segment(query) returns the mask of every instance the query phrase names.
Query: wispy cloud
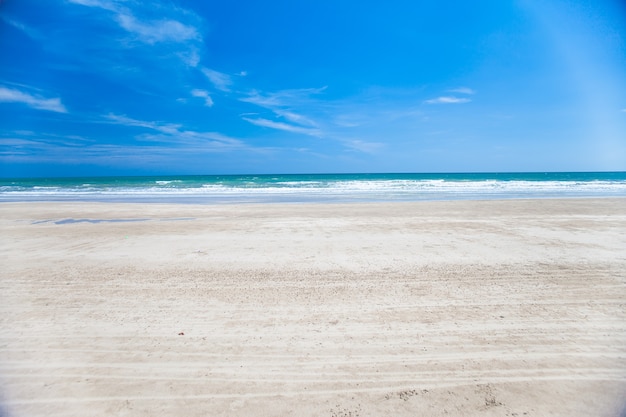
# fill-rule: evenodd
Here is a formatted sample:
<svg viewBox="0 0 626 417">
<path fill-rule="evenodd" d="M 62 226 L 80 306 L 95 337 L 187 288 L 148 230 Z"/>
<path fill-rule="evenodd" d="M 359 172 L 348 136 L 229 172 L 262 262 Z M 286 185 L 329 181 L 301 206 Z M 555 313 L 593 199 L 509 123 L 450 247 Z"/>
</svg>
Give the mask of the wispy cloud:
<svg viewBox="0 0 626 417">
<path fill-rule="evenodd" d="M 316 127 L 319 125 L 310 118 L 306 116 L 299 114 L 295 113 L 291 111 L 277 109 L 273 111 L 279 116 L 293 123 L 304 126 Z"/>
<path fill-rule="evenodd" d="M 63 135 L 55 133 L 38 132 L 19 130 L 7 133 L 6 137 L 0 137 L 0 160 L 12 162 L 21 161 L 57 161 L 61 160 L 65 161 L 78 160 L 82 157 L 84 163 L 84 151 L 92 148 L 97 145 L 95 141 L 79 136 L 73 135 Z"/>
<path fill-rule="evenodd" d="M 121 145 L 102 143 L 93 143 L 81 146 L 74 146 L 54 141 L 37 139 L 36 140 L 0 139 L 0 161 L 12 163 L 19 162 L 49 162 L 56 163 L 61 160 L 66 164 L 99 164 L 127 166 L 129 164 L 136 166 L 148 163 L 161 164 L 166 160 L 171 159 L 174 154 L 172 148 L 162 147 L 148 147 L 137 145 Z M 178 154 L 189 152 L 185 149 L 177 149 Z M 195 148 L 191 153 L 198 152 Z"/>
<path fill-rule="evenodd" d="M 24 24 L 16 20 L 10 19 L 5 16 L 0 16 L 0 20 L 1 20 L 21 31 L 31 38 L 36 39 L 41 39 L 44 37 L 40 33 L 31 27 Z"/>
<path fill-rule="evenodd" d="M 201 69 L 202 72 L 209 80 L 215 87 L 217 89 L 225 92 L 229 92 L 232 84 L 232 80 L 230 76 L 226 74 L 210 69 L 205 67 Z"/>
<path fill-rule="evenodd" d="M 460 87 L 456 88 L 448 90 L 450 92 L 460 94 L 472 95 L 476 93 L 475 90 L 472 89 L 467 87 Z"/>
<path fill-rule="evenodd" d="M 114 13 L 116 22 L 125 30 L 135 35 L 140 40 L 146 43 L 151 44 L 159 42 L 185 42 L 189 40 L 196 40 L 200 38 L 198 30 L 192 25 L 182 23 L 174 19 L 140 19 L 127 7 L 120 5 L 120 3 L 106 0 L 67 0 L 71 3 L 92 7 L 100 8 Z"/>
<path fill-rule="evenodd" d="M 199 89 L 195 89 L 191 91 L 192 96 L 200 98 L 203 98 L 205 102 L 205 106 L 210 107 L 212 107 L 214 103 L 211 97 L 207 91 Z"/>
<path fill-rule="evenodd" d="M 152 121 L 147 121 L 130 118 L 124 115 L 108 114 L 103 119 L 108 122 L 127 126 L 141 127 L 158 133 L 148 133 L 144 132 L 137 135 L 136 139 L 144 141 L 162 142 L 177 145 L 184 145 L 193 148 L 201 148 L 205 150 L 220 150 L 249 148 L 246 144 L 240 140 L 222 134 L 217 132 L 204 132 L 184 129 L 182 125 Z"/>
<path fill-rule="evenodd" d="M 255 125 L 289 132 L 294 133 L 303 134 L 311 136 L 320 136 L 321 133 L 320 130 L 306 127 L 298 126 L 281 122 L 278 122 L 266 119 L 260 118 L 254 119 L 246 117 L 243 117 L 243 120 L 247 121 Z"/>
<path fill-rule="evenodd" d="M 27 93 L 16 89 L 12 89 L 0 86 L 0 102 L 12 102 L 21 103 L 38 110 L 44 110 L 61 113 L 67 113 L 67 110 L 59 98 L 47 98 Z"/>
<path fill-rule="evenodd" d="M 200 38 L 195 27 L 184 24 L 178 21 L 169 19 L 145 21 L 139 21 L 136 17 L 129 13 L 118 13 L 116 19 L 121 27 L 130 32 L 135 34 L 143 42 L 151 44 L 159 42 L 182 42 Z"/>
<path fill-rule="evenodd" d="M 306 109 L 310 109 L 313 107 L 318 107 L 312 97 L 323 92 L 326 87 L 318 88 L 283 90 L 270 93 L 261 93 L 255 90 L 239 100 L 270 110 L 277 118 L 285 121 L 270 120 L 265 118 L 256 118 L 242 117 L 242 119 L 258 126 L 267 127 L 279 130 L 319 137 L 323 135 L 318 123 L 310 116 L 305 115 Z"/>
<path fill-rule="evenodd" d="M 68 2 L 85 6 L 90 7 L 96 7 L 112 11 L 116 11 L 119 7 L 116 2 L 109 0 L 68 0 Z"/>
<path fill-rule="evenodd" d="M 111 122 L 111 123 L 135 127 L 141 127 L 149 129 L 156 130 L 162 133 L 169 134 L 175 134 L 179 132 L 181 125 L 179 124 L 175 124 L 163 123 L 151 121 L 144 121 L 127 117 L 128 116 L 110 113 L 103 118 Z"/>
<path fill-rule="evenodd" d="M 139 130 L 134 141 L 127 139 L 121 144 L 108 142 L 102 139 L 96 140 L 80 136 L 52 134 L 44 132 L 16 131 L 10 132 L 4 137 L 0 136 L 0 162 L 57 162 L 61 160 L 66 164 L 103 164 L 122 167 L 135 166 L 163 166 L 176 158 L 190 159 L 203 166 L 204 155 L 238 151 L 265 153 L 268 149 L 251 147 L 239 140 L 214 132 L 202 132 L 184 129 L 181 125 L 134 119 L 123 115 L 110 114 L 103 117 L 99 122 L 135 127 Z"/>
<path fill-rule="evenodd" d="M 474 95 L 476 91 L 468 87 L 459 87 L 447 90 L 448 93 L 454 93 L 454 95 L 444 95 L 434 98 L 423 101 L 428 104 L 458 104 L 467 103 L 472 101 L 468 96 Z"/>
<path fill-rule="evenodd" d="M 370 154 L 374 154 L 382 148 L 384 147 L 384 144 L 380 142 L 370 142 L 357 139 L 352 139 L 354 140 L 349 140 L 342 142 L 347 148 L 361 152 Z"/>
<path fill-rule="evenodd" d="M 322 87 L 320 88 L 311 88 L 295 89 L 281 90 L 276 92 L 266 93 L 261 93 L 257 91 L 253 91 L 239 100 L 250 103 L 273 110 L 277 108 L 288 108 L 302 105 L 310 102 L 313 96 L 319 95 L 325 91 L 327 87 Z"/>
<path fill-rule="evenodd" d="M 472 101 L 468 98 L 464 98 L 452 96 L 443 96 L 432 99 L 426 100 L 425 103 L 430 104 L 457 104 L 466 103 Z"/>
</svg>

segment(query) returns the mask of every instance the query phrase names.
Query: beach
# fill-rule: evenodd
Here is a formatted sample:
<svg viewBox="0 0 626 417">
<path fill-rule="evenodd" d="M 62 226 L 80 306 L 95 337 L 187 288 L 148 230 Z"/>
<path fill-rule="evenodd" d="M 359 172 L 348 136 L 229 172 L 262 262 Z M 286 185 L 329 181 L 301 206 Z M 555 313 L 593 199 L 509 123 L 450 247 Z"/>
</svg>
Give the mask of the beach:
<svg viewBox="0 0 626 417">
<path fill-rule="evenodd" d="M 0 416 L 7 416 L 353 416 L 621 416 L 626 406 L 626 198 L 573 198 L 340 204 L 156 204 L 73 202 L 0 204 L 1 257 L 0 302 Z"/>
</svg>

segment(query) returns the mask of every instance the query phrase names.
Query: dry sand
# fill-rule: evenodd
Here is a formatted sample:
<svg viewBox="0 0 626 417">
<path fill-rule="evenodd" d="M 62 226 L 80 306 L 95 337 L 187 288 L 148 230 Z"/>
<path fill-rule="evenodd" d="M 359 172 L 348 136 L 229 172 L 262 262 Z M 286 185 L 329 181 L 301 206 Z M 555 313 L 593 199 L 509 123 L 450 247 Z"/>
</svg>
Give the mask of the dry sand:
<svg viewBox="0 0 626 417">
<path fill-rule="evenodd" d="M 1 249 L 0 372 L 1 415 L 12 416 L 510 416 L 619 416 L 626 404 L 626 199 L 589 199 L 329 205 L 159 205 L 75 203 L 0 204 Z"/>
</svg>

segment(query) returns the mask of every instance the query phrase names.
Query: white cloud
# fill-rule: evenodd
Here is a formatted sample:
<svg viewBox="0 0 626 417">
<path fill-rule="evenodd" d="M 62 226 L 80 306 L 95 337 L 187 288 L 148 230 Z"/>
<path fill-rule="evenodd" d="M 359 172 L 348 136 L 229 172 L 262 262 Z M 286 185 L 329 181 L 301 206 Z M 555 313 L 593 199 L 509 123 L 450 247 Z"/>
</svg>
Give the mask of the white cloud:
<svg viewBox="0 0 626 417">
<path fill-rule="evenodd" d="M 434 99 L 426 100 L 425 103 L 432 104 L 458 104 L 470 102 L 471 100 L 467 98 L 462 98 L 451 96 L 442 96 Z"/>
<path fill-rule="evenodd" d="M 257 91 L 253 91 L 246 97 L 240 99 L 241 101 L 250 103 L 273 110 L 277 108 L 292 107 L 301 105 L 311 101 L 311 96 L 322 93 L 328 87 L 323 87 L 321 88 L 310 88 L 283 90 L 266 94 L 262 94 Z"/>
<path fill-rule="evenodd" d="M 295 126 L 287 123 L 277 122 L 262 118 L 254 119 L 243 117 L 243 119 L 255 125 L 285 131 L 313 136 L 320 136 L 320 132 L 318 129 L 314 129 L 300 126 Z"/>
<path fill-rule="evenodd" d="M 115 2 L 108 0 L 67 0 L 71 3 L 77 4 L 89 7 L 97 7 L 112 11 L 118 10 L 119 8 Z"/>
<path fill-rule="evenodd" d="M 356 139 L 355 140 L 343 141 L 344 145 L 349 148 L 361 152 L 366 153 L 373 154 L 385 145 L 379 142 L 368 142 Z"/>
<path fill-rule="evenodd" d="M 166 124 L 157 122 L 149 121 L 144 121 L 130 118 L 123 115 L 117 115 L 112 113 L 105 116 L 105 119 L 109 120 L 113 123 L 128 126 L 141 127 L 150 129 L 158 131 L 162 133 L 169 134 L 175 134 L 179 132 L 181 125 L 177 124 Z"/>
<path fill-rule="evenodd" d="M 192 47 L 187 51 L 181 51 L 177 53 L 177 56 L 189 67 L 193 68 L 197 67 L 200 61 L 200 56 L 196 48 Z"/>
<path fill-rule="evenodd" d="M 211 69 L 204 67 L 206 68 L 202 68 L 202 72 L 217 89 L 226 92 L 230 92 L 230 85 L 232 84 L 232 80 L 230 76 L 225 74 Z"/>
<path fill-rule="evenodd" d="M 62 159 L 64 163 L 99 163 L 129 165 L 140 165 L 148 162 L 159 165 L 171 162 L 172 158 L 191 155 L 198 157 L 203 154 L 233 152 L 231 151 L 267 152 L 267 148 L 257 148 L 249 146 L 242 141 L 216 132 L 187 130 L 181 125 L 135 119 L 122 115 L 110 114 L 102 117 L 100 123 L 109 123 L 136 127 L 138 131 L 134 138 L 134 143 L 115 144 L 109 143 L 102 139 L 97 140 L 73 135 L 67 136 L 47 133 L 43 131 L 32 132 L 23 130 L 11 132 L 9 137 L 0 137 L 0 164 L 5 161 L 58 161 Z"/>
<path fill-rule="evenodd" d="M 67 113 L 67 110 L 59 98 L 46 98 L 29 94 L 19 90 L 0 87 L 0 102 L 14 102 L 26 104 L 28 106 L 35 109 L 51 111 L 61 113 Z"/>
<path fill-rule="evenodd" d="M 200 98 L 203 98 L 205 101 L 205 105 L 208 107 L 212 107 L 214 103 L 212 99 L 207 91 L 198 89 L 195 89 L 191 91 L 192 96 Z"/>
<path fill-rule="evenodd" d="M 39 145 L 40 143 L 39 141 L 17 138 L 0 138 L 0 146 L 15 147 L 23 147 L 28 146 Z"/>
<path fill-rule="evenodd" d="M 460 87 L 458 88 L 457 88 L 449 90 L 447 91 L 454 93 L 463 94 L 472 95 L 476 93 L 475 90 L 472 89 L 467 87 Z"/>
<path fill-rule="evenodd" d="M 37 40 L 46 38 L 37 31 L 31 27 L 26 25 L 21 22 L 14 20 L 8 18 L 0 15 L 0 20 L 1 20 L 21 31 L 28 36 L 32 38 Z"/>
<path fill-rule="evenodd" d="M 273 111 L 280 117 L 284 118 L 289 121 L 303 126 L 316 127 L 318 126 L 316 122 L 311 119 L 307 117 L 290 111 L 282 110 L 277 109 Z"/>
<path fill-rule="evenodd" d="M 141 127 L 158 132 L 157 134 L 145 133 L 136 137 L 141 140 L 167 143 L 184 144 L 188 146 L 201 146 L 210 145 L 214 148 L 226 149 L 227 148 L 246 148 L 245 144 L 240 140 L 226 136 L 216 132 L 201 132 L 190 130 L 185 130 L 182 125 L 150 121 L 146 121 L 130 118 L 123 115 L 109 114 L 104 117 L 113 123 L 129 126 Z"/>
<path fill-rule="evenodd" d="M 128 32 L 134 34 L 138 40 L 148 44 L 154 44 L 160 42 L 169 42 L 182 43 L 193 40 L 202 40 L 197 28 L 192 25 L 182 23 L 174 19 L 161 19 L 157 20 L 143 19 L 138 18 L 130 9 L 110 0 L 67 0 L 71 3 L 78 4 L 83 6 L 100 8 L 115 13 L 115 20 L 119 26 Z"/>
<path fill-rule="evenodd" d="M 153 44 L 159 42 L 176 42 L 180 43 L 200 38 L 195 27 L 184 24 L 178 21 L 169 19 L 145 21 L 140 21 L 133 14 L 128 13 L 118 13 L 116 19 L 120 26 L 129 32 L 133 33 L 142 41 L 149 44 Z"/>
<path fill-rule="evenodd" d="M 269 95 L 264 96 L 255 91 L 251 93 L 246 97 L 239 99 L 241 101 L 257 105 L 263 107 L 268 108 L 272 108 L 281 106 L 282 104 L 275 96 Z"/>
<path fill-rule="evenodd" d="M 303 89 L 283 90 L 271 93 L 263 94 L 256 91 L 249 93 L 247 97 L 240 98 L 241 101 L 253 104 L 270 110 L 279 118 L 286 120 L 291 123 L 280 122 L 261 118 L 254 119 L 243 117 L 243 119 L 258 126 L 267 127 L 279 130 L 319 137 L 322 133 L 317 122 L 311 118 L 300 113 L 292 110 L 294 108 L 307 109 L 315 106 L 315 101 L 311 96 L 323 92 L 326 87 L 314 89 Z"/>
</svg>

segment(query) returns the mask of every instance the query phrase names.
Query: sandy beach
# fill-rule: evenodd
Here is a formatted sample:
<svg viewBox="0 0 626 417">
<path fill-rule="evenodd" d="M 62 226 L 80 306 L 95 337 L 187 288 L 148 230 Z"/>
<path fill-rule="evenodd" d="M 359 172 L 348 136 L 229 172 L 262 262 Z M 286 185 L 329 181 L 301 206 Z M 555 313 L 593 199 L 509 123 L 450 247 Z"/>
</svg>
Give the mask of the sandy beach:
<svg viewBox="0 0 626 417">
<path fill-rule="evenodd" d="M 81 203 L 0 203 L 1 260 L 0 295 L 0 413 L 1 417 L 66 416 L 567 416 L 621 416 L 626 405 L 626 199 L 589 199 L 421 202 L 415 203 L 209 205 Z"/>
</svg>

